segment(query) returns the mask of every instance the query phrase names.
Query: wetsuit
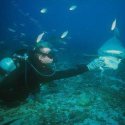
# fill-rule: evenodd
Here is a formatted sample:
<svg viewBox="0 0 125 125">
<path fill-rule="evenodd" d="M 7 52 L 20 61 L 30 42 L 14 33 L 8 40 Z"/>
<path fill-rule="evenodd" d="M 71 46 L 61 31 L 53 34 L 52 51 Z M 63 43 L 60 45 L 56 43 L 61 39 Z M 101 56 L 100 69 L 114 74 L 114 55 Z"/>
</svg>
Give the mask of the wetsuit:
<svg viewBox="0 0 125 125">
<path fill-rule="evenodd" d="M 41 75 L 35 70 L 34 69 L 32 65 L 33 65 L 35 60 L 34 57 L 34 53 L 35 52 L 32 51 L 28 52 L 29 58 L 27 61 L 23 60 L 18 60 L 18 62 L 20 65 L 17 69 L 12 72 L 7 76 L 3 78 L 0 82 L 0 100 L 9 101 L 7 102 L 18 100 L 22 100 L 26 98 L 29 94 L 30 93 L 35 93 L 39 91 L 40 87 L 40 83 L 45 82 L 49 82 L 55 80 L 57 80 L 70 77 L 81 74 L 88 71 L 88 70 L 87 66 L 82 64 L 83 65 L 76 66 L 75 68 L 60 70 L 62 71 L 55 71 L 53 75 L 48 76 L 43 75 L 43 76 Z M 22 52 L 21 53 L 22 55 Z"/>
</svg>

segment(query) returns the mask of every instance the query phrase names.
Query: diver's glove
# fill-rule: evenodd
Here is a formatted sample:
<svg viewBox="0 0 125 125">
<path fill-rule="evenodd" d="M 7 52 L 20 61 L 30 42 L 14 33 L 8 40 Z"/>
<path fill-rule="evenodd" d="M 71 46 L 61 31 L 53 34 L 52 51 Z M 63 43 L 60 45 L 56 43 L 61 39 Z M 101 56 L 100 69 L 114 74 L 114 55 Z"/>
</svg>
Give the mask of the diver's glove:
<svg viewBox="0 0 125 125">
<path fill-rule="evenodd" d="M 108 56 L 101 56 L 103 57 L 99 57 L 99 59 L 103 60 L 105 64 L 103 67 L 104 68 L 109 68 L 115 70 L 117 70 L 119 65 L 122 60 L 123 59 L 116 58 L 118 57 Z"/>
<path fill-rule="evenodd" d="M 100 68 L 105 66 L 105 63 L 103 59 L 99 58 L 98 58 L 96 59 L 95 59 L 87 65 L 88 69 L 91 71 L 91 70 L 102 69 Z"/>
</svg>

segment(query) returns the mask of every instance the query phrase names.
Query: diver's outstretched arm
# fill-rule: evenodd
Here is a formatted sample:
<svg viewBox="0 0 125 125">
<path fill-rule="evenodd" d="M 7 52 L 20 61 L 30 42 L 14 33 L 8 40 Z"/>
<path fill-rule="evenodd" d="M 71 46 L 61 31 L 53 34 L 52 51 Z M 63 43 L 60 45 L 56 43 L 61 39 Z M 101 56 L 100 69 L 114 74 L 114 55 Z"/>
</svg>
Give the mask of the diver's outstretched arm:
<svg viewBox="0 0 125 125">
<path fill-rule="evenodd" d="M 74 76 L 81 74 L 90 70 L 88 68 L 87 66 L 82 64 L 83 65 L 79 65 L 74 68 L 66 69 L 67 70 L 56 71 L 54 75 L 47 77 L 48 76 L 40 77 L 41 80 L 39 81 L 45 82 L 49 82 L 50 81 L 62 79 Z"/>
<path fill-rule="evenodd" d="M 105 64 L 104 65 L 104 60 L 103 60 L 99 58 L 98 58 L 96 59 L 95 59 L 87 65 L 81 64 L 82 65 L 78 65 L 74 68 L 72 68 L 60 71 L 56 71 L 52 76 L 46 76 L 40 77 L 40 81 L 43 82 L 49 82 L 50 81 L 62 79 L 74 76 L 79 75 L 88 71 L 97 70 L 95 69 L 100 69 L 101 66 L 102 68 Z"/>
</svg>

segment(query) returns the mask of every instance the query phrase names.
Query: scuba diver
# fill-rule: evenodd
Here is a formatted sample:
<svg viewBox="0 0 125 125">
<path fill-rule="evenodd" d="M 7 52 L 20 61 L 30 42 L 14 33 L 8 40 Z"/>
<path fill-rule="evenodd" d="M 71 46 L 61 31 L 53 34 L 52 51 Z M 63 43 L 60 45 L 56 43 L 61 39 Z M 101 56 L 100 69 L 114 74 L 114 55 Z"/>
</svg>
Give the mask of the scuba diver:
<svg viewBox="0 0 125 125">
<path fill-rule="evenodd" d="M 3 102 L 9 103 L 23 100 L 27 98 L 31 93 L 34 95 L 40 92 L 40 84 L 43 83 L 50 82 L 54 80 L 57 80 L 66 78 L 78 75 L 88 71 L 94 70 L 104 66 L 104 61 L 100 59 L 96 59 L 88 64 L 89 65 L 84 65 L 82 64 L 77 66 L 73 68 L 61 70 L 62 71 L 57 71 L 56 67 L 53 53 L 51 48 L 46 45 L 44 45 L 40 44 L 42 45 L 38 45 L 32 50 L 28 50 L 23 49 L 16 52 L 10 57 L 3 58 L 0 62 L 0 99 Z"/>
<path fill-rule="evenodd" d="M 88 71 L 99 69 L 103 71 L 106 68 L 115 70 L 118 69 L 119 64 L 121 64 L 121 61 L 125 59 L 125 48 L 121 45 L 121 41 L 119 39 L 119 34 L 118 30 L 114 25 L 113 28 L 113 34 L 114 33 L 113 37 L 112 37 L 106 41 L 98 51 L 98 57 L 88 64 L 86 65 L 82 64 L 78 65 L 76 65 L 76 67 L 57 71 L 55 62 L 56 63 L 53 51 L 51 50 L 52 46 L 46 43 L 49 43 L 47 42 L 41 42 L 37 43 L 35 47 L 33 49 L 27 50 L 25 49 L 19 50 L 14 53 L 9 57 L 7 57 L 3 58 L 0 62 L 0 100 L 7 103 L 20 102 L 25 99 L 31 94 L 33 95 L 37 95 L 40 91 L 40 84 L 48 82 L 52 82 L 52 81 L 66 78 L 74 76 L 79 75 Z"/>
<path fill-rule="evenodd" d="M 116 70 L 117 68 L 119 63 L 116 63 L 118 60 L 110 58 L 105 58 L 105 54 L 99 53 L 100 57 L 95 59 L 87 65 L 83 64 L 77 65 L 75 67 L 67 69 L 59 70 L 59 72 L 56 68 L 54 53 L 53 54 L 52 46 L 48 44 L 48 42 L 43 41 L 45 42 L 40 42 L 36 44 L 36 45 L 33 49 L 27 50 L 25 49 L 19 50 L 13 53 L 10 57 L 6 57 L 1 60 L 0 63 L 0 101 L 8 105 L 12 104 L 16 102 L 16 104 L 21 102 L 26 99 L 31 94 L 35 96 L 39 95 L 40 89 L 40 85 L 43 83 L 50 82 L 56 80 L 62 79 L 74 76 L 79 75 L 88 71 L 97 70 L 101 70 L 104 68 L 110 68 Z M 113 67 L 112 68 L 112 64 L 114 64 Z M 116 68 L 114 68 L 114 65 L 115 65 Z"/>
</svg>

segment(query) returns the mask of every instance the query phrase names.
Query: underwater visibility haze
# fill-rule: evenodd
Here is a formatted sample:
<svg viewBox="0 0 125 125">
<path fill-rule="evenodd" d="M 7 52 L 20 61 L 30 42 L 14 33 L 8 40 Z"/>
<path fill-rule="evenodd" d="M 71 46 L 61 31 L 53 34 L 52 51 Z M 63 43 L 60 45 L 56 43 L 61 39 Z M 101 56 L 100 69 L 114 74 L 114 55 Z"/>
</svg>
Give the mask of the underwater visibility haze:
<svg viewBox="0 0 125 125">
<path fill-rule="evenodd" d="M 17 104 L 19 105 L 11 104 L 11 106 L 4 105 L 0 100 L 0 125 L 8 124 L 9 125 L 125 125 L 125 13 L 125 0 L 0 0 L 0 67 L 7 71 L 8 74 L 6 76 L 18 67 L 18 63 L 15 68 L 14 64 L 8 69 L 9 64 L 5 67 L 5 61 L 10 62 L 10 56 L 19 50 L 24 50 L 31 51 L 29 50 L 41 51 L 36 49 L 41 43 L 45 48 L 41 52 L 45 54 L 43 59 L 43 56 L 37 55 L 42 63 L 47 63 L 55 71 L 47 70 L 40 73 L 34 65 L 29 62 L 24 67 L 24 71 L 26 75 L 23 76 L 25 84 L 27 81 L 27 76 L 33 77 L 31 81 L 37 78 L 37 76 L 30 76 L 27 66 L 30 65 L 38 74 L 46 77 L 50 77 L 55 74 L 56 71 L 70 68 L 80 64 L 84 64 L 91 68 L 88 64 L 95 59 L 103 60 L 105 64 L 101 66 L 96 70 L 89 71 L 85 73 L 62 79 L 57 79 L 47 83 L 43 82 L 40 85 L 40 94 L 39 96 L 40 100 L 35 99 L 34 95 L 31 92 L 27 98 Z M 53 51 L 52 55 L 50 54 L 50 58 L 45 56 L 52 50 Z M 27 55 L 24 55 L 24 60 L 27 60 Z M 5 60 L 1 60 L 6 57 L 8 58 Z M 8 86 L 9 90 L 13 88 Z M 55 60 L 51 56 L 54 55 Z M 54 65 L 50 64 L 54 61 Z M 0 81 L 2 78 L 0 74 Z"/>
</svg>

